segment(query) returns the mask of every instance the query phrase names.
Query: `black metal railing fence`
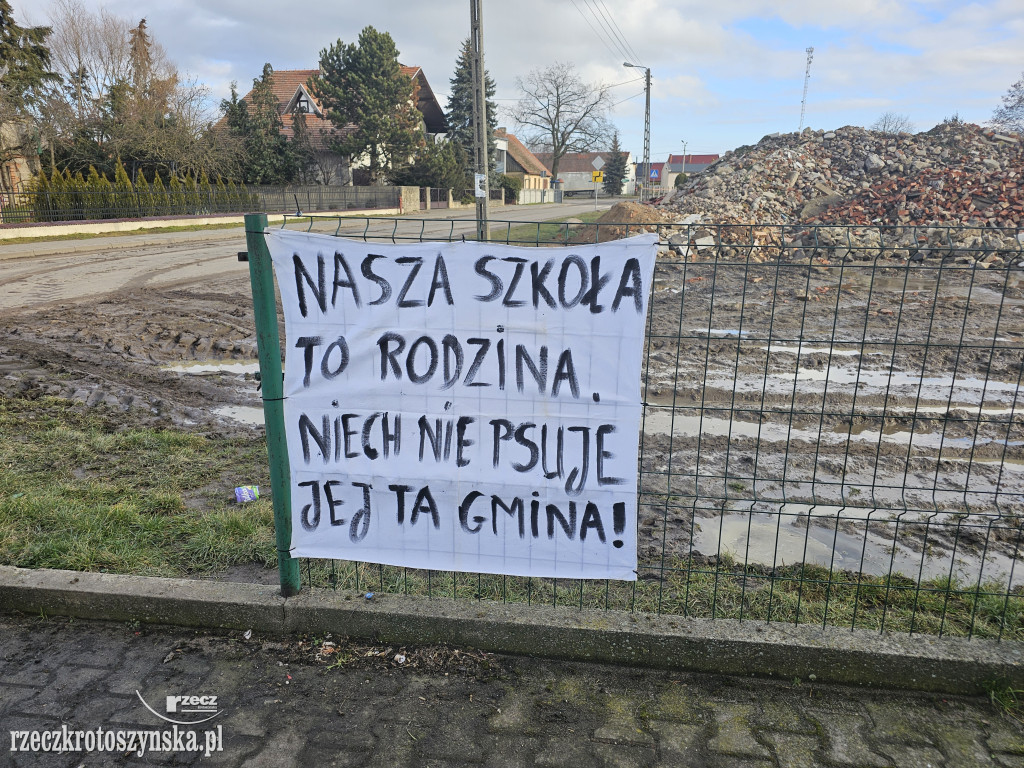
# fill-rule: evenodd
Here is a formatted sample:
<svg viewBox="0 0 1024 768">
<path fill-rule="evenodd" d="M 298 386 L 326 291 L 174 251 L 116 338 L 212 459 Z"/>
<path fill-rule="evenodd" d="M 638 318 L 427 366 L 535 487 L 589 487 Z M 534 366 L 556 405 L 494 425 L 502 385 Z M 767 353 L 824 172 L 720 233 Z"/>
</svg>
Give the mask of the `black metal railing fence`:
<svg viewBox="0 0 1024 768">
<path fill-rule="evenodd" d="M 167 189 L 162 191 L 119 188 L 111 184 L 109 190 L 42 190 L 23 192 L 0 192 L 0 224 L 19 224 L 39 222 L 65 222 L 156 217 L 186 217 L 245 212 L 288 213 L 343 212 L 353 210 L 397 209 L 401 207 L 401 189 L 396 187 L 336 187 L 316 185 L 294 186 L 245 186 Z"/>
<path fill-rule="evenodd" d="M 303 561 L 310 585 L 695 616 L 804 623 L 918 633 L 1024 639 L 1024 593 L 1019 565 L 1024 527 L 1024 230 L 938 227 L 744 226 L 529 223 L 491 221 L 491 240 L 523 245 L 571 245 L 657 230 L 661 237 L 645 345 L 638 523 L 639 577 L 636 583 L 540 579 L 423 571 L 357 563 Z M 392 242 L 473 238 L 476 222 L 345 220 L 310 217 L 287 219 L 285 225 Z"/>
</svg>

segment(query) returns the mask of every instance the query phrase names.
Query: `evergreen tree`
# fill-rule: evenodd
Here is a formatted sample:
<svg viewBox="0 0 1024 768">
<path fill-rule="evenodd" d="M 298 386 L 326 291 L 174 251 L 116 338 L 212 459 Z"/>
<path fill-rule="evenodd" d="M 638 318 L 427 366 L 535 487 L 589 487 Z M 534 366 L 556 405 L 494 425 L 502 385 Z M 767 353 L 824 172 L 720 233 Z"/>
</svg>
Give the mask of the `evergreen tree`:
<svg viewBox="0 0 1024 768">
<path fill-rule="evenodd" d="M 6 69 L 0 81 L 4 106 L 18 113 L 23 113 L 40 99 L 42 90 L 47 83 L 56 80 L 57 76 L 49 70 L 50 62 L 50 52 L 45 42 L 51 31 L 51 27 L 22 27 L 15 23 L 12 8 L 8 0 L 0 0 L 0 68 Z"/>
<path fill-rule="evenodd" d="M 152 192 L 154 207 L 154 214 L 159 216 L 168 215 L 170 206 L 169 200 L 165 186 L 158 171 L 154 171 L 154 178 L 152 186 Z"/>
<path fill-rule="evenodd" d="M 200 201 L 200 205 L 205 212 L 210 213 L 215 211 L 214 191 L 207 173 L 203 168 L 198 177 L 198 190 Z"/>
<path fill-rule="evenodd" d="M 152 43 L 146 27 L 146 20 L 144 17 L 137 26 L 129 34 L 129 55 L 131 86 L 136 95 L 144 97 L 150 94 L 153 75 Z"/>
<path fill-rule="evenodd" d="M 100 183 L 100 176 L 95 166 L 89 165 L 88 174 L 84 180 L 85 192 L 82 196 L 83 202 L 83 215 L 85 219 L 95 218 L 95 211 L 101 209 L 103 205 L 102 191 Z"/>
<path fill-rule="evenodd" d="M 45 173 L 41 173 L 31 180 L 28 190 L 31 195 L 32 205 L 35 221 L 44 222 L 53 220 L 53 208 L 49 181 Z"/>
<path fill-rule="evenodd" d="M 229 181 L 228 187 L 228 191 L 230 210 L 235 211 L 239 211 L 244 210 L 245 207 L 239 190 L 233 179 Z"/>
<path fill-rule="evenodd" d="M 454 190 L 459 196 L 469 187 L 464 166 L 464 158 L 460 158 L 456 150 L 461 148 L 453 142 L 447 141 L 438 143 L 429 143 L 419 150 L 413 162 L 392 176 L 396 184 L 409 186 L 430 187 Z"/>
<path fill-rule="evenodd" d="M 368 156 L 368 177 L 371 185 L 381 183 L 390 170 L 405 163 L 421 140 L 422 117 L 415 107 L 415 90 L 412 80 L 402 72 L 398 59 L 398 51 L 390 35 L 368 26 L 361 31 L 357 43 L 344 44 L 340 39 L 320 53 L 320 76 L 313 78 L 310 83 L 312 91 L 325 108 L 327 117 L 340 132 L 331 141 L 332 149 L 339 154 L 352 157 Z"/>
<path fill-rule="evenodd" d="M 472 49 L 470 39 L 465 39 L 454 74 L 451 80 L 451 92 L 447 105 L 448 110 L 449 136 L 451 140 L 460 144 L 470 165 L 474 156 L 475 138 L 475 126 L 473 118 L 473 98 L 474 84 L 472 78 Z M 496 158 L 496 147 L 494 137 L 494 131 L 497 126 L 497 106 L 492 100 L 496 92 L 495 82 L 485 70 L 485 97 L 487 113 L 487 133 L 489 170 L 494 170 Z"/>
<path fill-rule="evenodd" d="M 175 174 L 171 174 L 168 188 L 169 214 L 179 215 L 186 212 L 186 196 L 182 185 Z"/>
<path fill-rule="evenodd" d="M 137 174 L 135 184 L 135 189 L 139 205 L 139 211 L 140 215 L 146 217 L 155 215 L 154 197 L 151 189 L 146 179 L 144 172 L 140 170 Z"/>
<path fill-rule="evenodd" d="M 221 101 L 220 107 L 226 119 L 226 123 L 230 130 L 241 137 L 247 136 L 249 129 L 249 114 L 245 101 L 238 97 L 237 82 L 232 81 L 230 85 L 230 99 L 225 99 Z"/>
<path fill-rule="evenodd" d="M 61 210 L 76 211 L 77 207 L 71 195 L 67 195 L 67 186 L 64 175 L 55 169 L 52 169 L 50 176 L 48 187 L 50 207 L 55 220 L 57 216 L 56 212 Z M 73 213 L 66 217 L 73 219 L 76 218 Z"/>
<path fill-rule="evenodd" d="M 292 124 L 293 128 L 293 135 L 288 147 L 289 151 L 289 159 L 295 179 L 302 183 L 311 183 L 316 182 L 315 163 L 315 155 L 308 127 L 305 112 L 297 111 L 293 116 Z"/>
<path fill-rule="evenodd" d="M 69 206 L 74 212 L 72 218 L 76 220 L 86 218 L 85 213 L 88 198 L 86 194 L 88 187 L 87 183 L 80 170 L 72 176 L 69 170 L 65 170 L 61 184 L 61 188 L 69 202 Z"/>
<path fill-rule="evenodd" d="M 120 158 L 116 160 L 113 189 L 113 206 L 117 213 L 117 216 L 130 218 L 139 215 L 134 189 Z"/>
<path fill-rule="evenodd" d="M 232 211 L 229 191 L 222 177 L 218 175 L 216 184 L 215 195 L 215 211 L 220 212 Z"/>
<path fill-rule="evenodd" d="M 627 165 L 625 153 L 621 151 L 617 130 L 613 135 L 611 147 L 611 157 L 602 169 L 604 176 L 603 189 L 608 195 L 616 196 L 621 194 L 624 181 L 627 174 Z"/>
<path fill-rule="evenodd" d="M 93 212 L 93 217 L 104 218 L 116 218 L 120 216 L 119 212 L 114 207 L 115 197 L 113 193 L 113 187 L 111 183 L 104 174 L 99 176 L 98 193 L 99 204 L 98 210 Z"/>
<path fill-rule="evenodd" d="M 189 174 L 185 178 L 184 184 L 185 202 L 185 211 L 189 216 L 198 213 L 202 206 L 201 197 L 197 181 L 194 175 Z"/>
<path fill-rule="evenodd" d="M 267 62 L 260 78 L 255 78 L 247 109 L 245 140 L 246 153 L 245 182 L 259 184 L 282 184 L 290 180 L 287 140 L 281 132 L 283 127 L 280 115 L 280 104 L 273 92 L 273 67 Z"/>
</svg>

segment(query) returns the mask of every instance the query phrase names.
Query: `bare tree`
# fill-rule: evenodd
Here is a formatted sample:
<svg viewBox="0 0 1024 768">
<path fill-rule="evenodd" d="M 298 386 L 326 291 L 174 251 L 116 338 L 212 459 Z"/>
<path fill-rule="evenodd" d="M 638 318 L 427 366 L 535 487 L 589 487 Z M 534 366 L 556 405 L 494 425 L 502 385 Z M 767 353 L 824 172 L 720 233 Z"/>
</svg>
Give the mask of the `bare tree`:
<svg viewBox="0 0 1024 768">
<path fill-rule="evenodd" d="M 151 36 L 144 19 L 133 23 L 103 8 L 93 11 L 80 0 L 56 0 L 51 12 L 52 33 L 50 42 L 54 70 L 61 76 L 62 85 L 52 89 L 41 109 L 45 135 L 58 156 L 50 158 L 58 167 L 84 171 L 90 164 L 109 173 L 119 156 L 131 175 L 143 169 L 151 178 L 153 171 L 185 173 L 218 173 L 232 164 L 231 142 L 216 142 L 210 134 L 209 90 L 194 79 L 181 76 L 161 45 Z"/>
<path fill-rule="evenodd" d="M 1024 133 L 1024 72 L 1022 77 L 1010 86 L 1007 92 L 1002 98 L 1002 105 L 996 109 L 990 122 L 993 126 L 1003 130 Z"/>
<path fill-rule="evenodd" d="M 597 147 L 606 146 L 614 130 L 607 117 L 612 102 L 607 87 L 601 84 L 587 84 L 581 80 L 573 65 L 568 63 L 557 63 L 544 69 L 533 70 L 525 79 L 517 78 L 516 85 L 524 94 L 512 111 L 513 119 L 519 124 L 521 136 L 527 145 L 536 148 L 544 147 L 552 153 L 552 176 L 557 179 L 560 160 L 566 153 L 587 151 Z"/>
<path fill-rule="evenodd" d="M 913 123 L 907 115 L 893 112 L 885 112 L 870 126 L 870 130 L 892 135 L 903 133 L 913 133 L 915 127 Z"/>
<path fill-rule="evenodd" d="M 50 20 L 53 31 L 49 41 L 54 69 L 66 84 L 66 96 L 74 117 L 80 121 L 95 117 L 100 107 L 99 100 L 117 84 L 129 78 L 131 69 L 130 50 L 127 44 L 131 29 L 130 21 L 113 15 L 104 7 L 94 12 L 86 8 L 82 0 L 56 0 L 50 12 Z"/>
</svg>

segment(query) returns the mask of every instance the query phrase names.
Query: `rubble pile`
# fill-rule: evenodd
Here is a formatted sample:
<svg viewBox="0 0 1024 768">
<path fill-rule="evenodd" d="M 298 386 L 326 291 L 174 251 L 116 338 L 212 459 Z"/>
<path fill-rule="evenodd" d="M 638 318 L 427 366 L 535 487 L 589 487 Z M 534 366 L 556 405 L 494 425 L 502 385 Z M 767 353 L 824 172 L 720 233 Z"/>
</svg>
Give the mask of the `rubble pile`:
<svg viewBox="0 0 1024 768">
<path fill-rule="evenodd" d="M 730 153 L 660 201 L 656 208 L 680 228 L 676 234 L 663 230 L 673 251 L 681 255 L 697 255 L 711 246 L 696 239 L 712 240 L 718 247 L 752 237 L 751 244 L 828 245 L 829 256 L 847 260 L 865 258 L 870 254 L 920 261 L 927 258 L 959 258 L 989 264 L 1020 260 L 1024 222 L 1024 141 L 1017 134 L 1002 134 L 970 124 L 948 121 L 925 133 L 891 135 L 850 126 L 833 131 L 813 131 L 764 137 L 756 146 L 742 147 Z M 995 252 L 1000 258 L 985 262 Z M 777 228 L 775 237 L 766 233 Z"/>
<path fill-rule="evenodd" d="M 1002 134 L 964 123 L 944 123 L 925 133 L 890 135 L 849 126 L 831 132 L 815 131 L 765 137 L 755 146 L 734 150 L 661 202 L 661 206 L 677 214 L 701 214 L 705 221 L 728 224 L 760 224 L 829 223 L 895 225 L 959 225 L 1024 228 L 1024 145 L 1017 134 Z"/>
</svg>

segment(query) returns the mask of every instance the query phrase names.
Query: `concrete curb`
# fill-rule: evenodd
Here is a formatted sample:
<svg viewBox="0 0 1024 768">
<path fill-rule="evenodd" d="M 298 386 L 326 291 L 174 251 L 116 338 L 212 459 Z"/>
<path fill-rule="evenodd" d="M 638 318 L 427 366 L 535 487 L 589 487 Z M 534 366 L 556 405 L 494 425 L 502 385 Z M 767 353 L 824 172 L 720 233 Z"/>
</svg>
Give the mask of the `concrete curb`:
<svg viewBox="0 0 1024 768">
<path fill-rule="evenodd" d="M 161 232 L 157 230 L 151 233 L 80 239 L 71 239 L 47 241 L 36 243 L 10 244 L 0 241 L 0 261 L 4 260 L 88 252 L 121 250 L 144 247 L 158 246 L 195 239 L 202 244 L 219 241 L 236 240 L 244 247 L 245 234 L 241 223 L 237 228 L 171 232 Z"/>
<path fill-rule="evenodd" d="M 711 621 L 610 611 L 586 612 L 562 608 L 387 595 L 367 599 L 350 593 L 319 591 L 284 599 L 276 586 L 17 568 L 0 565 L 0 612 L 75 616 L 79 618 L 143 622 L 218 629 L 250 629 L 261 634 L 327 633 L 394 644 L 448 643 L 499 652 L 702 672 L 969 694 L 983 693 L 990 682 L 1024 687 L 1024 643 L 880 634 L 868 632 L 727 620 Z"/>
</svg>

